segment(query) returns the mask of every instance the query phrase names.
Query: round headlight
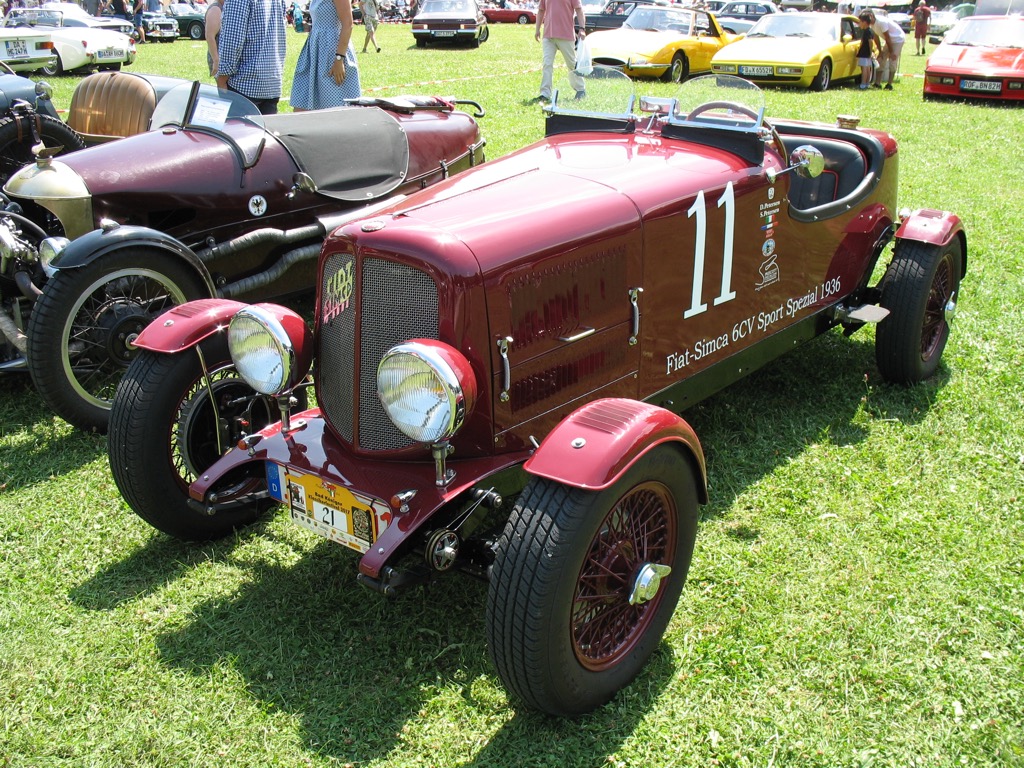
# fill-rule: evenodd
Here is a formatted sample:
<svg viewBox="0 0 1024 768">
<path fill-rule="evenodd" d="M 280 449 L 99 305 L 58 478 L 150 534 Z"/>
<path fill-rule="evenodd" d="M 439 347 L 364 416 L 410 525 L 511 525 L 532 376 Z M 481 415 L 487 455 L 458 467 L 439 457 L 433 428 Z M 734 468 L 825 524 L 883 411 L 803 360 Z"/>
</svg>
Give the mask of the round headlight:
<svg viewBox="0 0 1024 768">
<path fill-rule="evenodd" d="M 55 272 L 55 268 L 51 265 L 64 251 L 71 241 L 64 237 L 50 237 L 44 239 L 40 242 L 38 250 L 39 260 L 44 271 L 48 277 L 52 277 Z"/>
<path fill-rule="evenodd" d="M 232 360 L 240 376 L 259 393 L 274 396 L 288 392 L 304 377 L 309 365 L 308 357 L 301 352 L 308 347 L 308 332 L 301 318 L 293 312 L 277 306 L 257 304 L 243 308 L 231 319 L 228 330 L 228 343 Z"/>
<path fill-rule="evenodd" d="M 431 340 L 415 340 L 395 346 L 384 355 L 378 367 L 377 381 L 378 395 L 386 413 L 399 430 L 416 442 L 435 443 L 449 439 L 462 426 L 466 413 L 472 406 L 476 393 L 476 382 L 469 363 L 462 354 L 450 346 Z"/>
</svg>

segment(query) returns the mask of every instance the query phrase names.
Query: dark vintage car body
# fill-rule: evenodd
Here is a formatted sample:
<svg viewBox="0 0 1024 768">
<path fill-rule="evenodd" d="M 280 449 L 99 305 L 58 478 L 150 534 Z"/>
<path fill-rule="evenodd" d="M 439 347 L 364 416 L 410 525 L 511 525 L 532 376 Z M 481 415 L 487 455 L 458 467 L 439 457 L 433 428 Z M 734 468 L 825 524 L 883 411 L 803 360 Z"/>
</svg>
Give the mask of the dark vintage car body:
<svg viewBox="0 0 1024 768">
<path fill-rule="evenodd" d="M 284 307 L 212 300 L 176 308 L 137 339 L 142 351 L 120 384 L 112 414 L 110 461 L 116 482 L 132 508 L 155 527 L 188 540 L 224 535 L 277 500 L 297 523 L 361 553 L 359 580 L 385 594 L 452 568 L 488 578 L 488 648 L 505 685 L 528 706 L 564 716 L 594 709 L 634 678 L 659 642 L 687 574 L 700 501 L 706 499 L 704 452 L 680 411 L 820 333 L 878 322 L 878 363 L 884 379 L 913 383 L 936 370 L 966 264 L 966 239 L 957 216 L 932 209 L 897 214 L 897 143 L 890 134 L 803 122 L 763 122 L 763 98 L 755 86 L 735 78 L 700 77 L 684 84 L 677 99 L 644 99 L 637 117 L 631 101 L 606 101 L 600 87 L 615 77 L 596 67 L 583 105 L 554 98 L 543 140 L 335 230 L 321 253 L 314 332 Z M 249 385 L 282 408 L 283 420 L 255 432 L 242 423 L 256 408 Z M 312 362 L 318 408 L 302 411 L 302 379 Z M 872 282 L 875 264 L 894 241 L 893 259 L 881 283 Z"/>
<path fill-rule="evenodd" d="M 616 29 L 622 26 L 628 16 L 638 5 L 665 4 L 656 0 L 609 0 L 604 6 L 599 13 L 586 13 L 585 30 L 588 34 L 594 31 L 612 29 Z"/>
<path fill-rule="evenodd" d="M 412 33 L 418 47 L 423 47 L 430 43 L 452 43 L 478 46 L 487 40 L 489 35 L 487 20 L 476 0 L 424 0 L 411 24 Z"/>
<path fill-rule="evenodd" d="M 179 24 L 175 18 L 163 12 L 154 12 L 148 11 L 143 13 L 143 24 L 147 41 L 172 42 L 176 41 L 179 36 Z"/>
<path fill-rule="evenodd" d="M 926 63 L 923 91 L 925 97 L 947 97 L 1024 102 L 1024 17 L 971 16 L 961 20 L 947 33 L 942 42 L 930 55 Z"/>
<path fill-rule="evenodd" d="M 6 114 L 16 102 L 25 102 L 37 113 L 57 118 L 58 114 L 52 100 L 52 87 L 44 81 L 34 81 L 26 77 L 19 75 L 0 65 L 0 113 Z"/>
<path fill-rule="evenodd" d="M 12 177 L 3 188 L 12 202 L 0 215 L 0 253 L 6 340 L 0 336 L 3 370 L 29 370 L 42 396 L 65 418 L 80 427 L 103 430 L 116 383 L 133 352 L 130 340 L 152 317 L 175 303 L 203 296 L 282 296 L 312 288 L 319 248 L 327 229 L 342 217 L 392 195 L 412 192 L 483 161 L 483 143 L 475 120 L 446 100 L 423 97 L 375 100 L 333 110 L 261 117 L 244 97 L 189 84 L 164 95 L 152 117 L 155 130 L 58 158 L 42 158 Z M 215 112 L 223 104 L 242 111 L 224 116 Z"/>
<path fill-rule="evenodd" d="M 188 3 L 172 3 L 166 7 L 168 13 L 177 23 L 179 36 L 187 37 L 193 40 L 202 40 L 205 35 L 205 11 L 197 9 Z"/>
</svg>

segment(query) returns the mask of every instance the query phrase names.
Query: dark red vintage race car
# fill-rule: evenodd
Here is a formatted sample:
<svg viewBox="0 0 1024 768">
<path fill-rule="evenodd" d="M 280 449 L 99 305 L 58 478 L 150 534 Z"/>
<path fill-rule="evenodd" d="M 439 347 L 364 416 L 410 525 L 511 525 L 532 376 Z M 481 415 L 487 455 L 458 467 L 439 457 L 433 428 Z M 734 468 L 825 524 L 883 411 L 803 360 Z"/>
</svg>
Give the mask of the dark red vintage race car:
<svg viewBox="0 0 1024 768">
<path fill-rule="evenodd" d="M 884 379 L 911 384 L 931 375 L 941 360 L 966 263 L 966 238 L 957 216 L 932 209 L 897 214 L 897 143 L 888 133 L 765 119 L 762 92 L 737 77 L 701 77 L 683 84 L 676 99 L 634 99 L 622 75 L 596 68 L 582 100 L 555 101 L 548 110 L 546 139 L 335 230 L 320 257 L 315 331 L 282 306 L 207 299 L 175 308 L 139 335 L 140 353 L 119 385 L 112 412 L 110 463 L 119 489 L 139 516 L 172 536 L 193 540 L 224 535 L 280 502 L 297 524 L 361 553 L 359 581 L 386 594 L 452 568 L 488 578 L 487 642 L 502 682 L 529 707 L 570 716 L 596 708 L 637 675 L 664 632 L 688 573 L 700 505 L 707 498 L 704 457 L 696 434 L 678 414 L 692 404 L 825 331 L 877 322 L 877 364 Z M 311 363 L 317 407 L 302 411 Z M 873 284 L 872 270 L 894 242 L 884 278 Z M 276 412 L 281 419 L 260 430 L 251 428 Z"/>
<path fill-rule="evenodd" d="M 38 391 L 56 412 L 77 427 L 105 431 L 116 384 L 134 353 L 132 342 L 145 325 L 171 306 L 204 297 L 271 297 L 311 290 L 323 236 L 348 218 L 360 216 L 386 198 L 415 191 L 483 161 L 483 144 L 476 121 L 452 100 L 423 97 L 366 100 L 341 109 L 263 116 L 243 96 L 190 82 L 168 91 L 154 108 L 151 131 L 54 159 L 47 151 L 3 186 L 9 200 L 0 210 L 0 371 L 28 368 Z"/>
</svg>

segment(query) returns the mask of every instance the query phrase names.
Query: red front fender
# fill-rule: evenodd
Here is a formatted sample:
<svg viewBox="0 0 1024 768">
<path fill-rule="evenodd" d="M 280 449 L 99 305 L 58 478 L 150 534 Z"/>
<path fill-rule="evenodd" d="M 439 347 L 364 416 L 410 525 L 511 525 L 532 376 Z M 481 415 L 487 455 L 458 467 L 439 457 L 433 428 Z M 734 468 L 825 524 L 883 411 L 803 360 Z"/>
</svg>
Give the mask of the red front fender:
<svg viewBox="0 0 1024 768">
<path fill-rule="evenodd" d="M 135 347 L 156 352 L 174 353 L 189 349 L 215 333 L 225 330 L 230 319 L 247 304 L 227 299 L 201 299 L 174 307 L 149 324 L 133 343 Z"/>
<path fill-rule="evenodd" d="M 954 237 L 959 237 L 961 241 L 963 260 L 961 267 L 961 275 L 965 275 L 967 270 L 967 249 L 966 236 L 961 220 L 954 213 L 930 209 L 917 209 L 904 218 L 895 235 L 898 240 L 913 240 L 939 246 L 947 245 Z"/>
<path fill-rule="evenodd" d="M 610 486 L 627 470 L 652 448 L 666 442 L 675 442 L 693 458 L 701 480 L 699 492 L 701 503 L 707 503 L 706 470 L 703 452 L 695 432 L 683 419 L 668 410 L 639 401 L 627 399 L 605 398 L 582 406 L 561 422 L 543 441 L 535 453 L 524 465 L 524 469 L 531 474 L 583 489 L 601 490 Z"/>
</svg>

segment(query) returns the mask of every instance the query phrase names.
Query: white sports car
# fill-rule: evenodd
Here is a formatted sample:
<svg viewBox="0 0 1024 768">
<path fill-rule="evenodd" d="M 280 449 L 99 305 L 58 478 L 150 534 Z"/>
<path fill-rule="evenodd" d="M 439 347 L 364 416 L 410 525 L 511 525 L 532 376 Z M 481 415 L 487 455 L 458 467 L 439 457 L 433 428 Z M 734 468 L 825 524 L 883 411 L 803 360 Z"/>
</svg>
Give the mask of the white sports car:
<svg viewBox="0 0 1024 768">
<path fill-rule="evenodd" d="M 11 10 L 3 21 L 3 27 L 43 31 L 49 34 L 54 46 L 55 59 L 49 64 L 39 67 L 49 77 L 72 71 L 88 71 L 94 69 L 120 69 L 122 65 L 133 63 L 136 57 L 135 44 L 128 35 L 92 26 L 82 25 L 79 19 L 62 11 L 51 8 L 16 8 Z"/>
<path fill-rule="evenodd" d="M 52 65 L 54 60 L 54 45 L 47 31 L 18 28 L 2 28 L 0 32 L 0 60 L 13 71 L 33 71 Z"/>
</svg>

